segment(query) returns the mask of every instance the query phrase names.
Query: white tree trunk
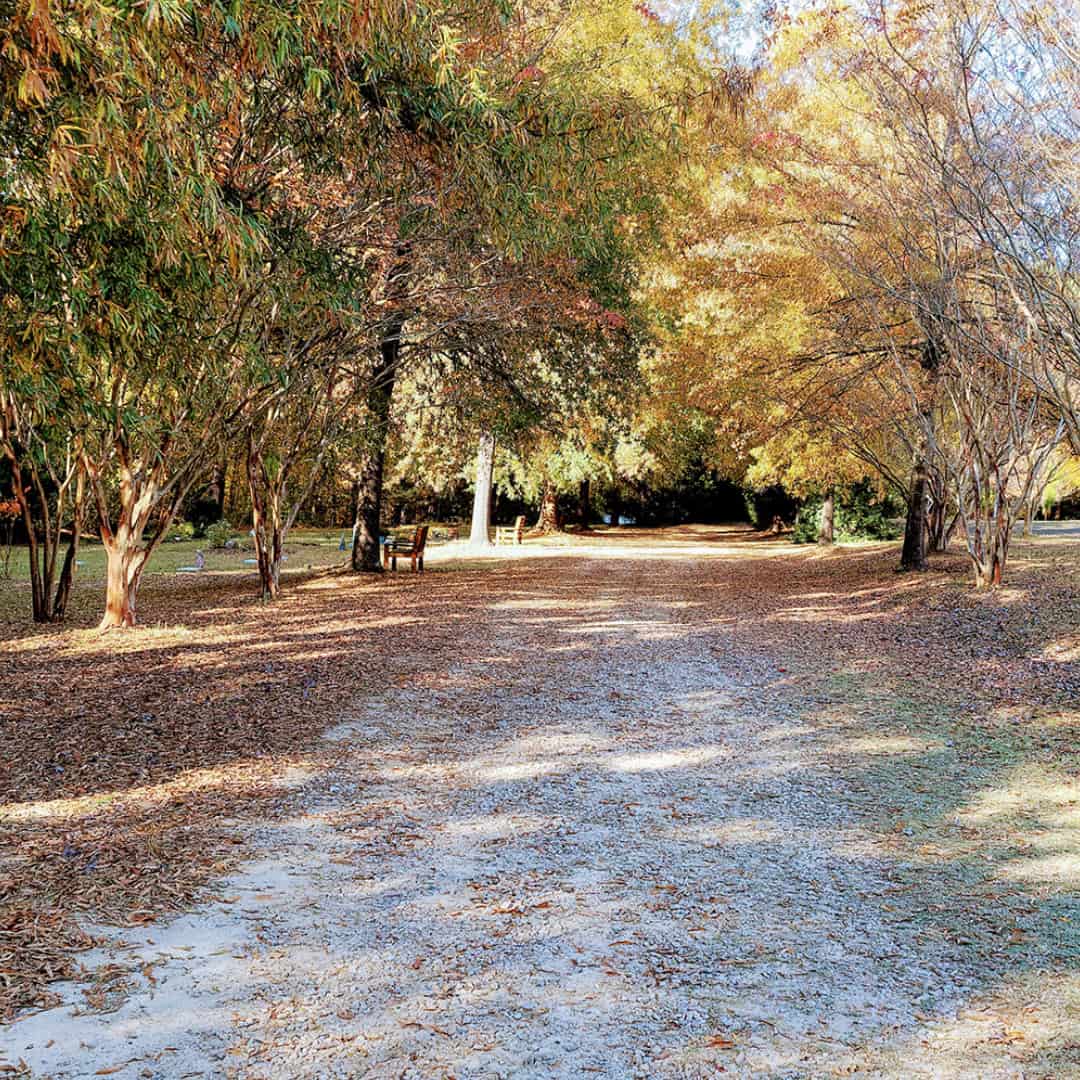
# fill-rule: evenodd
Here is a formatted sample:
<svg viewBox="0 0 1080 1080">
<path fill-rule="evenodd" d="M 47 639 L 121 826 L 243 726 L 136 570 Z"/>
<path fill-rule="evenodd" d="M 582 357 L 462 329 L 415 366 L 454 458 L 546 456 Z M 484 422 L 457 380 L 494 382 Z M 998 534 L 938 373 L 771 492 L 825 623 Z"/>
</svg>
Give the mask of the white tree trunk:
<svg viewBox="0 0 1080 1080">
<path fill-rule="evenodd" d="M 495 443 L 494 437 L 489 431 L 481 432 L 477 461 L 476 481 L 469 544 L 474 547 L 485 547 L 490 545 L 489 530 Z"/>
<path fill-rule="evenodd" d="M 818 538 L 818 543 L 827 545 L 834 543 L 835 491 L 831 488 L 825 496 L 821 510 Z"/>
</svg>

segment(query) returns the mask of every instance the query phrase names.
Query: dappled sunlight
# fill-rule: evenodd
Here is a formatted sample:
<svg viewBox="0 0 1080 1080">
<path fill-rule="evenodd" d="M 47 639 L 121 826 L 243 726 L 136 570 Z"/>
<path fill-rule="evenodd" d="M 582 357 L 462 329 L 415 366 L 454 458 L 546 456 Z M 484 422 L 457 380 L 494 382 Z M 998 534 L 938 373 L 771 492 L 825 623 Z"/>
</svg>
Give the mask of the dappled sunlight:
<svg viewBox="0 0 1080 1080">
<path fill-rule="evenodd" d="M 846 625 L 877 621 L 888 620 L 894 617 L 894 613 L 881 607 L 850 610 L 842 614 L 835 607 L 808 606 L 804 607 L 792 607 L 770 617 L 772 621 L 799 623 L 820 623 L 825 622 Z"/>
<path fill-rule="evenodd" d="M 729 708 L 732 703 L 731 693 L 726 689 L 714 689 L 710 688 L 691 692 L 682 695 L 679 701 L 679 707 L 691 714 L 709 711 L 714 711 Z"/>
<path fill-rule="evenodd" d="M 934 1078 L 945 1075 L 972 1078 L 999 1074 L 1003 1066 L 1009 1070 L 1005 1075 L 1063 1078 L 1076 1075 L 1077 1018 L 1080 1014 L 1080 973 L 1022 973 L 998 980 L 961 1007 L 939 1015 L 916 1012 L 917 1026 L 911 1034 L 886 1041 L 873 1057 L 874 1065 L 887 1075 Z M 835 1063 L 842 1072 L 850 1055 L 840 1052 Z"/>
<path fill-rule="evenodd" d="M 601 731 L 578 732 L 556 731 L 541 731 L 523 735 L 514 736 L 505 748 L 506 752 L 515 756 L 521 756 L 529 754 L 556 754 L 567 756 L 594 751 L 598 748 L 612 745 L 614 741 L 611 736 Z"/>
<path fill-rule="evenodd" d="M 850 737 L 844 740 L 843 751 L 847 753 L 890 756 L 927 754 L 940 750 L 942 746 L 941 742 L 902 736 L 881 736 Z"/>
<path fill-rule="evenodd" d="M 1040 655 L 1040 659 L 1058 663 L 1080 663 L 1080 635 L 1068 635 L 1047 643 Z"/>
<path fill-rule="evenodd" d="M 1072 891 L 1080 880 L 1080 780 L 1022 766 L 1015 769 L 1005 782 L 980 792 L 957 810 L 956 819 L 962 826 L 977 830 L 981 844 L 1001 848 L 996 876 L 1001 880 Z"/>
<path fill-rule="evenodd" d="M 763 732 L 758 736 L 762 742 L 767 744 L 772 742 L 792 740 L 803 740 L 819 731 L 818 727 L 811 725 L 787 725 L 783 726 L 777 726 Z"/>
<path fill-rule="evenodd" d="M 566 602 L 561 598 L 542 599 L 532 596 L 525 598 L 503 600 L 488 604 L 489 609 L 495 611 L 522 611 L 553 612 L 564 621 L 575 621 L 580 616 L 570 615 L 566 612 Z M 582 612 L 612 610 L 617 606 L 613 601 L 584 599 L 575 604 Z"/>
<path fill-rule="evenodd" d="M 150 805 L 172 801 L 178 797 L 197 797 L 208 790 L 227 788 L 233 784 L 250 780 L 253 763 L 238 762 L 229 765 L 189 770 L 166 782 L 157 784 L 91 794 L 69 798 L 0 804 L 0 823 L 42 820 L 70 820 L 128 804 Z M 311 776 L 313 767 L 293 762 L 281 781 L 283 786 L 295 786 Z"/>
<path fill-rule="evenodd" d="M 513 764 L 482 766 L 477 768 L 478 774 L 484 779 L 497 782 L 519 780 L 552 774 L 565 768 L 565 762 L 550 760 L 539 760 Z"/>
<path fill-rule="evenodd" d="M 1080 783 L 1074 779 L 1054 776 L 1032 768 L 1019 767 L 1009 778 L 1007 782 L 988 790 L 981 791 L 971 800 L 957 810 L 957 816 L 973 823 L 991 823 L 1001 820 L 1012 821 L 1017 818 L 1061 825 L 1080 825 Z"/>
<path fill-rule="evenodd" d="M 1053 886 L 1073 893 L 1080 878 L 1080 826 L 1071 830 L 1072 835 L 1059 840 L 1068 845 L 1068 851 L 1043 855 L 1033 855 L 1011 860 L 999 870 L 998 877 L 1002 880 L 1041 886 Z"/>
<path fill-rule="evenodd" d="M 600 637 L 631 631 L 639 641 L 668 641 L 684 636 L 684 630 L 667 626 L 657 620 L 627 619 L 576 627 L 572 629 L 562 630 L 563 633 L 583 638 Z"/>
<path fill-rule="evenodd" d="M 1074 783 L 1042 742 L 1067 739 L 1079 716 L 1025 683 L 1026 697 L 961 709 L 970 690 L 944 656 L 937 667 L 920 659 L 928 625 L 958 639 L 953 610 L 908 601 L 941 592 L 930 578 L 894 578 L 888 554 L 811 556 L 780 543 L 684 541 L 594 539 L 466 571 L 445 560 L 440 575 L 309 581 L 274 607 L 213 593 L 222 623 L 119 635 L 116 654 L 89 632 L 90 654 L 69 655 L 71 630 L 53 635 L 54 652 L 27 651 L 11 697 L 26 725 L 40 657 L 56 662 L 55 685 L 76 684 L 70 700 L 53 692 L 58 729 L 15 759 L 27 798 L 5 791 L 0 826 L 37 856 L 3 869 L 56 904 L 133 920 L 132 948 L 104 954 L 129 967 L 132 999 L 108 1021 L 136 1038 L 102 1065 L 214 1035 L 220 1057 L 201 1065 L 209 1075 L 234 1057 L 249 1070 L 448 1074 L 521 1071 L 525 1043 L 535 1072 L 612 1064 L 592 1048 L 623 1039 L 632 1016 L 652 1075 L 715 1068 L 828 1075 L 852 1048 L 903 1076 L 903 1054 L 928 1076 L 952 1055 L 1058 1044 L 1031 1028 L 1020 1041 L 981 1042 L 965 1013 L 1000 993 L 1004 1010 L 1020 1008 L 1028 974 L 1068 965 L 1078 846 Z M 190 916 L 201 929 L 142 926 L 141 920 L 189 904 L 216 880 L 222 898 Z M 115 718 L 94 711 L 89 673 L 110 684 L 138 669 Z M 1000 608 L 964 606 L 962 647 Z M 1022 640 L 1031 657 L 1070 637 L 1057 631 Z M 237 870 L 234 823 L 242 827 L 257 858 Z M 200 1005 L 144 1011 L 177 987 Z M 219 958 L 180 947 L 205 932 Z M 989 626 L 987 662 L 1001 650 Z"/>
<path fill-rule="evenodd" d="M 607 762 L 607 767 L 617 772 L 633 773 L 698 767 L 730 755 L 729 751 L 719 746 L 707 746 L 619 756 Z"/>
<path fill-rule="evenodd" d="M 682 826 L 672 829 L 671 833 L 679 839 L 709 846 L 730 846 L 768 844 L 786 844 L 798 841 L 790 835 L 790 829 L 786 830 L 773 821 L 762 819 L 732 819 L 721 823 L 702 826 Z"/>
</svg>

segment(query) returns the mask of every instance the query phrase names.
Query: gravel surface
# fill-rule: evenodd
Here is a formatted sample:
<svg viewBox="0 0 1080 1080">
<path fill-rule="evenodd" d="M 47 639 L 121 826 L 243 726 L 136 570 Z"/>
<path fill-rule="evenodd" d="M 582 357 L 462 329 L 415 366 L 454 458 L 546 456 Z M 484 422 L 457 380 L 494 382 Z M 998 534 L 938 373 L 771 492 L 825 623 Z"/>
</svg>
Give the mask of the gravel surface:
<svg viewBox="0 0 1080 1080">
<path fill-rule="evenodd" d="M 986 855 L 980 830 L 1012 789 L 966 769 L 954 729 L 885 696 L 857 702 L 836 688 L 851 674 L 829 656 L 830 693 L 793 686 L 788 667 L 808 664 L 805 637 L 791 657 L 763 652 L 730 628 L 731 611 L 718 601 L 740 552 L 671 544 L 507 562 L 504 590 L 476 608 L 453 656 L 443 650 L 380 691 L 358 693 L 355 707 L 329 732 L 323 765 L 289 776 L 288 812 L 249 833 L 254 857 L 226 883 L 226 897 L 162 926 L 132 930 L 87 962 L 125 972 L 129 984 L 112 1012 L 79 1013 L 74 986 L 64 1007 L 35 1014 L 0 1033 L 0 1059 L 33 1075 L 56 1077 L 590 1077 L 1080 1077 L 1080 980 L 1077 973 L 1077 787 L 1039 766 L 1012 776 L 1021 814 L 1040 835 L 1010 860 Z M 934 799 L 953 780 L 967 786 L 943 811 Z"/>
</svg>

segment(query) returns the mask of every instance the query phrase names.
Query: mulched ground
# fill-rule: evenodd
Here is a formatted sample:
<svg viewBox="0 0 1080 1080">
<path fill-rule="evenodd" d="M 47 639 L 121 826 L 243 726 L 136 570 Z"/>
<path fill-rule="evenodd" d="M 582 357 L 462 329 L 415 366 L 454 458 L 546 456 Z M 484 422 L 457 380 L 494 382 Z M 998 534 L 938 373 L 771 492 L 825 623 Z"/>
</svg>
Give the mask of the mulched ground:
<svg viewBox="0 0 1080 1080">
<path fill-rule="evenodd" d="M 410 685 L 489 645 L 484 616 L 492 607 L 547 590 L 553 604 L 573 608 L 573 595 L 558 591 L 572 547 L 537 562 L 516 562 L 509 578 L 501 564 L 435 564 L 425 579 L 360 580 L 341 573 L 293 576 L 281 604 L 261 607 L 240 575 L 180 580 L 149 578 L 140 601 L 149 629 L 101 635 L 85 626 L 39 630 L 12 621 L 0 629 L 5 668 L 0 705 L 0 1010 L 7 1013 L 49 1005 L 52 981 L 71 975 L 102 924 L 138 925 L 191 905 L 242 856 L 236 823 L 267 820 L 282 811 L 279 780 L 294 768 L 334 769 L 340 752 L 318 739 L 325 727 L 352 715 L 360 699 Z M 859 736 L 898 737 L 897 716 L 908 735 L 948 739 L 956 805 L 996 776 L 1075 777 L 1080 689 L 1080 589 L 1076 542 L 1019 545 L 1007 587 L 981 596 L 969 590 L 962 556 L 939 557 L 929 575 L 896 575 L 894 548 L 801 550 L 719 530 L 687 529 L 578 539 L 590 555 L 611 546 L 647 549 L 656 563 L 707 560 L 713 544 L 720 564 L 670 596 L 699 621 L 717 666 L 735 677 L 743 710 L 797 710 L 824 725 L 858 723 Z M 941 791 L 910 770 L 898 775 L 894 764 L 870 765 L 860 779 L 878 798 L 882 830 L 900 850 L 932 842 L 955 859 L 978 847 L 1000 852 L 1040 842 L 1011 818 L 959 826 L 953 835 L 926 835 L 925 821 L 940 814 Z M 92 592 L 88 587 L 76 609 L 92 622 Z M 599 572 L 586 585 L 603 597 L 605 581 Z"/>
</svg>

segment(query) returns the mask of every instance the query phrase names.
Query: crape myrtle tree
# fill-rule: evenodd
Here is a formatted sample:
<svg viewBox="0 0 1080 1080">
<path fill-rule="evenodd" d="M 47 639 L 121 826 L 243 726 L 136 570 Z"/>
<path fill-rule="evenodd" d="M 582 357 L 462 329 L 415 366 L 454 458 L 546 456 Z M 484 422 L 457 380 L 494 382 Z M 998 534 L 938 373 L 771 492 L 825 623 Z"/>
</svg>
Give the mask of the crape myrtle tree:
<svg viewBox="0 0 1080 1080">
<path fill-rule="evenodd" d="M 174 411 L 159 393 L 172 395 L 177 383 L 156 377 L 157 356 L 169 351 L 176 336 L 160 320 L 174 326 L 177 303 L 190 313 L 192 299 L 212 281 L 211 269 L 194 254 L 209 239 L 221 240 L 214 204 L 200 180 L 198 152 L 181 120 L 198 97 L 197 82 L 178 66 L 173 30 L 88 5 L 60 13 L 38 6 L 11 13 L 3 94 L 4 234 L 2 330 L 10 415 L 45 414 L 69 428 L 64 443 L 77 448 L 75 491 L 85 486 L 94 498 L 109 559 L 108 611 L 103 624 L 131 623 L 141 563 L 132 551 L 164 498 L 184 486 L 183 468 L 175 485 L 162 479 L 169 467 L 141 439 L 141 423 L 147 416 L 188 416 L 186 405 Z M 165 420 L 155 423 L 148 441 L 173 447 Z M 178 106 L 162 115 L 153 105 L 156 91 L 172 94 Z M 64 399 L 59 414 L 52 407 L 40 388 L 56 388 Z M 36 373 L 31 382 L 17 377 L 18 368 Z M 173 361 L 169 374 L 179 376 L 184 365 Z M 46 499 L 36 499 L 38 514 L 45 515 Z"/>
<path fill-rule="evenodd" d="M 876 83 L 880 98 L 894 103 L 907 117 L 904 135 L 937 170 L 936 200 L 961 222 L 982 255 L 984 279 L 992 279 L 1007 299 L 1024 350 L 998 359 L 1031 383 L 1062 417 L 1074 449 L 1079 448 L 1080 300 L 1076 277 L 1080 248 L 1080 113 L 1075 106 L 1080 89 L 1080 43 L 1076 4 L 1033 5 L 1013 0 L 999 0 L 987 6 L 951 5 L 942 13 L 933 43 L 940 70 L 928 84 L 897 78 L 902 68 L 920 60 L 915 44 L 902 34 L 891 37 Z"/>
<path fill-rule="evenodd" d="M 283 258 L 274 269 L 285 287 L 281 292 L 270 288 L 263 302 L 270 301 L 263 333 L 252 355 L 246 377 L 260 391 L 248 399 L 235 427 L 245 432 L 245 468 L 251 505 L 255 552 L 263 600 L 276 599 L 280 590 L 280 574 L 287 534 L 320 479 L 329 454 L 349 416 L 360 380 L 350 366 L 363 354 L 369 336 L 356 326 L 346 303 L 352 291 L 350 282 L 324 278 L 336 269 L 333 260 L 318 267 L 309 255 L 299 268 Z M 341 286 L 342 307 L 333 306 L 334 287 Z"/>
<path fill-rule="evenodd" d="M 104 9 L 87 3 L 56 13 L 48 7 L 13 8 L 4 53 L 2 152 L 6 163 L 3 277 L 19 286 L 2 310 L 4 337 L 69 393 L 81 464 L 98 513 L 109 564 L 105 626 L 132 624 L 141 571 L 177 509 L 224 437 L 245 438 L 244 425 L 261 414 L 252 402 L 277 400 L 251 361 L 266 336 L 250 315 L 269 310 L 260 300 L 280 258 L 267 223 L 289 206 L 302 218 L 316 178 L 337 170 L 343 182 L 362 173 L 395 187 L 401 178 L 368 154 L 392 130 L 420 136 L 428 126 L 484 127 L 492 112 L 472 66 L 455 46 L 454 26 L 475 12 L 437 6 L 410 13 L 400 4 L 331 5 L 298 1 L 290 4 L 180 5 Z M 356 221 L 370 223 L 375 212 L 339 213 L 342 249 L 362 261 L 366 237 L 394 229 L 392 212 L 366 234 Z M 354 211 L 372 192 L 367 180 L 359 191 L 332 189 Z M 500 14 L 492 4 L 475 5 L 493 29 Z M 369 303 L 356 321 L 385 322 Z M 376 210 L 393 205 L 383 186 Z"/>
<path fill-rule="evenodd" d="M 746 173 L 776 211 L 772 222 L 801 249 L 804 267 L 824 267 L 814 306 L 795 305 L 800 351 L 813 358 L 818 388 L 893 388 L 896 445 L 909 451 L 908 523 L 902 565 L 924 567 L 927 539 L 944 544 L 950 519 L 973 517 L 991 507 L 997 525 L 983 521 L 981 543 L 967 530 L 976 584 L 996 581 L 1001 570 L 986 569 L 977 548 L 1005 555 L 1012 514 L 1031 485 L 1040 484 L 1044 449 L 1054 442 L 1067 411 L 1046 378 L 1047 341 L 1066 339 L 1025 322 L 1017 288 L 1003 272 L 983 217 L 1009 220 L 1010 204 L 1022 194 L 1042 206 L 1062 208 L 1058 188 L 1036 175 L 1027 189 L 1008 150 L 1021 134 L 1035 137 L 1039 126 L 1014 111 L 1007 136 L 991 91 L 1005 85 L 987 76 L 987 57 L 1000 58 L 993 40 L 993 21 L 960 5 L 873 7 L 864 12 L 814 11 L 787 23 L 769 46 L 772 70 L 758 129 L 745 147 Z M 830 418 L 820 403 L 851 398 L 848 392 L 823 395 L 817 389 L 798 413 L 814 423 Z M 1012 381 L 1007 392 L 994 367 L 1012 369 L 1029 390 Z M 849 448 L 882 463 L 898 459 L 895 453 L 865 455 L 857 437 Z M 990 441 L 994 468 L 973 446 Z M 1035 264 L 1046 269 L 1046 255 L 1031 244 Z M 1001 422 L 992 438 L 986 422 L 992 413 Z M 891 407 L 886 400 L 873 412 L 887 419 Z M 989 414 L 974 402 L 994 403 Z"/>
<path fill-rule="evenodd" d="M 855 245 L 840 237 L 834 242 L 870 295 L 864 306 L 887 315 L 877 321 L 893 351 L 922 440 L 912 499 L 916 509 L 926 506 L 927 472 L 948 478 L 962 525 L 977 587 L 1001 583 L 1014 524 L 1047 480 L 1046 464 L 1068 427 L 1068 403 L 1045 360 L 1056 330 L 1031 318 L 1016 280 L 1021 260 L 1002 261 L 988 221 L 997 220 L 1018 237 L 1025 221 L 1012 208 L 1019 199 L 1048 206 L 1060 201 L 1052 173 L 1019 174 L 1007 145 L 1035 135 L 1041 122 L 1030 110 L 1004 109 L 999 90 L 1009 41 L 997 34 L 997 20 L 957 4 L 930 11 L 913 10 L 897 22 L 881 8 L 870 37 L 863 35 L 854 83 L 895 171 L 887 176 L 856 166 L 861 188 L 856 205 L 862 229 L 876 222 L 873 243 Z M 1050 253 L 1025 243 L 1036 279 Z M 908 325 L 897 330 L 893 321 L 898 310 L 907 316 Z M 916 348 L 919 366 L 909 363 Z"/>
<path fill-rule="evenodd" d="M 66 421 L 62 388 L 42 381 L 38 371 L 9 368 L 0 375 L 0 451 L 10 467 L 14 500 L 27 538 L 33 619 L 38 622 L 58 622 L 64 618 L 73 581 L 77 553 L 84 522 L 85 498 L 85 478 L 82 468 L 79 439 Z"/>
<path fill-rule="evenodd" d="M 224 182 L 230 170 L 221 153 L 233 136 L 238 109 L 261 80 L 287 72 L 293 101 L 317 102 L 327 85 L 353 86 L 378 10 L 300 2 L 289 4 L 127 6 L 73 5 L 62 10 L 46 5 L 12 5 L 6 21 L 0 147 L 5 162 L 3 272 L 3 340 L 53 383 L 64 387 L 86 483 L 95 504 L 109 563 L 104 626 L 132 625 L 141 571 L 238 405 L 246 342 L 233 310 L 246 307 L 248 273 L 258 270 L 262 249 L 259 199 Z M 326 98 L 339 118 L 359 92 Z"/>
</svg>

